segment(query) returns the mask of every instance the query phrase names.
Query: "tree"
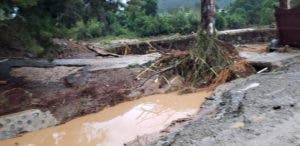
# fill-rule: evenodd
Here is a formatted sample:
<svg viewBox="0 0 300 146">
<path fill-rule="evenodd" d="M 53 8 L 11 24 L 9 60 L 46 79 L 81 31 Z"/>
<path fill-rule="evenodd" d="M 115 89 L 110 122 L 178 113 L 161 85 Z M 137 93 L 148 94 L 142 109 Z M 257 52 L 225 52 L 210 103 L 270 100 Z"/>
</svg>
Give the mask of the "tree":
<svg viewBox="0 0 300 146">
<path fill-rule="evenodd" d="M 145 5 L 144 3 L 143 9 L 145 10 L 145 14 L 148 15 L 155 16 L 157 13 L 157 0 L 145 0 Z"/>
<path fill-rule="evenodd" d="M 192 81 L 195 86 L 201 81 L 206 83 L 210 80 L 215 76 L 217 76 L 219 72 L 231 63 L 231 61 L 224 52 L 225 48 L 223 49 L 220 41 L 218 41 L 216 36 L 215 29 L 215 20 L 216 8 L 214 0 L 201 0 L 201 22 L 199 30 L 197 36 L 196 45 L 192 52 L 191 57 L 193 64 L 192 71 L 193 69 Z"/>
<path fill-rule="evenodd" d="M 273 23 L 275 21 L 274 14 L 274 6 L 278 5 L 279 1 L 280 0 L 259 0 L 261 1 L 253 0 L 237 0 L 234 2 L 229 6 L 227 15 L 228 21 L 226 22 L 230 23 L 229 19 L 234 20 L 238 20 L 233 23 L 232 23 L 235 29 L 238 26 L 254 25 L 265 25 Z M 246 20 L 244 21 L 240 21 L 242 23 L 239 23 L 239 19 L 240 20 Z M 232 14 L 233 15 L 235 16 L 233 18 Z"/>
<path fill-rule="evenodd" d="M 213 34 L 215 33 L 215 22 L 216 8 L 215 1 L 213 0 L 202 0 L 201 3 L 201 29 L 204 33 Z"/>
</svg>

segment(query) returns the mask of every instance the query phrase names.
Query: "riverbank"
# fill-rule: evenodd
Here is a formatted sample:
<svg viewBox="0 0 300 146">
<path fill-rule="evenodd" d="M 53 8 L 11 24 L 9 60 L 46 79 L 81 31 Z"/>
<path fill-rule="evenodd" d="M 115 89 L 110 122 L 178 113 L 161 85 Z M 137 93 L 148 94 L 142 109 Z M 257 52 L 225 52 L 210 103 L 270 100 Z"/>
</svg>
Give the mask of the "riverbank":
<svg viewBox="0 0 300 146">
<path fill-rule="evenodd" d="M 148 145 L 165 146 L 172 145 L 176 146 L 195 145 L 263 145 L 269 146 L 280 145 L 299 145 L 300 141 L 300 137 L 299 133 L 300 129 L 300 118 L 299 114 L 300 108 L 300 95 L 299 88 L 300 84 L 299 80 L 300 72 L 300 59 L 297 57 L 287 64 L 273 72 L 254 75 L 244 79 L 239 79 L 229 83 L 222 85 L 215 91 L 210 99 L 206 101 L 196 119 L 175 132 L 168 134 L 156 142 Z"/>
</svg>

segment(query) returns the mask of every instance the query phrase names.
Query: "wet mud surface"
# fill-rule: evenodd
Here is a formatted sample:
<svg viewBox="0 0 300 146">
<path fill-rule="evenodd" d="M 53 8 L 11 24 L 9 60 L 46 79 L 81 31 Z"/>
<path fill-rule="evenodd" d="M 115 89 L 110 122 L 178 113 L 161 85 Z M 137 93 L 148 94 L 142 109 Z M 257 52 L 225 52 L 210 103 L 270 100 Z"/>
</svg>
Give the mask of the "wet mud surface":
<svg viewBox="0 0 300 146">
<path fill-rule="evenodd" d="M 127 90 L 140 84 L 135 79 L 135 75 L 138 73 L 139 69 L 118 69 L 94 71 L 89 71 L 84 69 L 70 75 L 66 74 L 61 78 L 57 73 L 63 71 L 62 67 L 60 70 L 54 71 L 56 69 L 51 69 L 47 71 L 36 70 L 38 75 L 34 76 L 35 70 L 32 69 L 26 77 L 22 77 L 16 78 L 5 85 L 1 85 L 0 92 L 1 92 L 0 101 L 1 106 L 0 111 L 0 115 L 4 115 L 29 109 L 36 108 L 44 110 L 48 110 L 61 122 L 69 120 L 77 116 L 84 115 L 88 113 L 95 112 L 112 105 L 129 100 L 133 100 L 126 97 Z M 13 71 L 14 75 L 23 75 L 26 73 L 26 69 L 22 71 L 22 74 L 18 74 L 18 69 Z M 74 68 L 64 68 L 64 70 L 70 71 Z M 41 72 L 45 75 L 40 74 Z"/>
<path fill-rule="evenodd" d="M 97 113 L 75 119 L 62 125 L 41 130 L 25 134 L 19 137 L 6 140 L 0 141 L 0 145 L 11 146 L 26 146 L 30 145 L 39 146 L 66 146 L 70 145 L 75 146 L 121 146 L 125 143 L 132 140 L 137 137 L 146 134 L 152 133 L 160 130 L 166 127 L 174 120 L 182 118 L 188 118 L 197 113 L 201 104 L 205 101 L 205 97 L 210 96 L 211 92 L 206 89 L 204 89 L 196 93 L 183 95 L 179 95 L 176 93 L 160 94 L 141 98 L 137 100 L 119 104 L 113 107 L 105 109 Z"/>
<path fill-rule="evenodd" d="M 172 145 L 176 146 L 197 145 L 203 145 L 207 146 L 212 145 L 262 145 L 269 146 L 293 145 L 298 146 L 300 142 L 300 89 L 300 64 L 297 63 L 275 72 L 254 75 L 244 79 L 239 79 L 227 84 L 222 85 L 215 91 L 213 96 L 202 106 L 199 117 L 181 129 L 168 135 L 151 145 L 163 146 Z"/>
</svg>

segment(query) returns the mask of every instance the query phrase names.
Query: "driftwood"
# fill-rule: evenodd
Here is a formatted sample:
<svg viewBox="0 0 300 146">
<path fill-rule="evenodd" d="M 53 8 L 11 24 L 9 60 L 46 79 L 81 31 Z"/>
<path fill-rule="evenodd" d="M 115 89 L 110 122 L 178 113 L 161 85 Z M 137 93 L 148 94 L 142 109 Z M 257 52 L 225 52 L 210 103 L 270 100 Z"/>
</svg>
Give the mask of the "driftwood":
<svg viewBox="0 0 300 146">
<path fill-rule="evenodd" d="M 102 49 L 99 48 L 93 45 L 86 45 L 87 48 L 92 51 L 96 53 L 97 53 L 98 56 L 108 56 L 119 57 L 119 55 L 114 53 L 107 52 L 106 50 Z"/>
</svg>

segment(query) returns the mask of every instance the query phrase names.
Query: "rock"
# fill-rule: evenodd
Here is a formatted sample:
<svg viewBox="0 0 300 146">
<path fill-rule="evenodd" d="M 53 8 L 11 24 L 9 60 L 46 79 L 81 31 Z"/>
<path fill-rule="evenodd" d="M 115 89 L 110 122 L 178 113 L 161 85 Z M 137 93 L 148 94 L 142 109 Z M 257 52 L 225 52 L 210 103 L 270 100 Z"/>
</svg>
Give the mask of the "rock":
<svg viewBox="0 0 300 146">
<path fill-rule="evenodd" d="M 270 47 L 269 51 L 272 52 L 277 50 L 279 46 L 279 42 L 278 39 L 272 39 L 270 46 Z"/>
<path fill-rule="evenodd" d="M 167 141 L 160 141 L 155 145 L 158 146 L 170 146 L 170 143 Z"/>
<path fill-rule="evenodd" d="M 176 91 L 183 87 L 184 85 L 184 78 L 178 75 L 174 77 L 169 80 L 169 84 L 167 84 L 163 87 L 166 93 L 167 92 L 171 92 Z"/>
<path fill-rule="evenodd" d="M 241 112 L 242 103 L 243 99 L 245 96 L 245 92 L 241 91 L 227 91 L 229 92 L 225 92 L 222 97 L 222 101 L 220 102 L 219 113 L 218 117 L 222 117 L 226 116 L 230 117 L 234 117 L 238 116 Z"/>
</svg>

